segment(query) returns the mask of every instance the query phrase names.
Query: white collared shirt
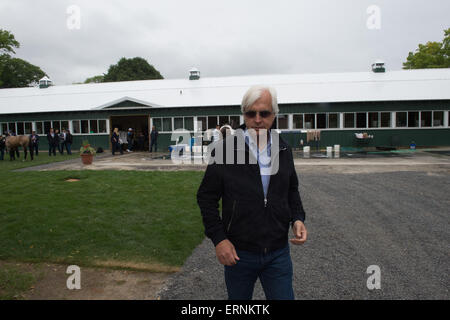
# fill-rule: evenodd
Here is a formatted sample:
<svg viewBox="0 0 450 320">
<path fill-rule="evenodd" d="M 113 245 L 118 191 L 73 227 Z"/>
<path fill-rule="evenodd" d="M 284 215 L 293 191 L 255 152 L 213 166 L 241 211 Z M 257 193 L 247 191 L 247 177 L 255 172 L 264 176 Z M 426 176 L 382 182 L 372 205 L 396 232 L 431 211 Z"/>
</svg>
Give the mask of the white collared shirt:
<svg viewBox="0 0 450 320">
<path fill-rule="evenodd" d="M 259 165 L 261 178 L 265 197 L 267 197 L 268 187 L 270 182 L 271 168 L 271 154 L 272 136 L 268 130 L 268 133 L 271 137 L 263 150 L 259 150 L 257 144 L 249 133 L 246 128 L 244 135 L 245 135 L 245 140 L 249 147 L 249 149 L 257 160 Z"/>
</svg>

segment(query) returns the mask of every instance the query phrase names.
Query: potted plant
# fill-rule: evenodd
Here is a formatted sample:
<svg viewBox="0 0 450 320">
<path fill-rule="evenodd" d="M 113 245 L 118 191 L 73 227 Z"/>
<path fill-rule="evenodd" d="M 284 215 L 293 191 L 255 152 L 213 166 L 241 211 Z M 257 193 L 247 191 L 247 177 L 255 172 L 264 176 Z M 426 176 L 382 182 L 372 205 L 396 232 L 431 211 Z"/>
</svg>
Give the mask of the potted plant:
<svg viewBox="0 0 450 320">
<path fill-rule="evenodd" d="M 83 140 L 82 146 L 80 149 L 80 154 L 83 164 L 87 165 L 92 164 L 94 155 L 96 154 L 96 152 L 94 148 L 90 146 L 89 142 L 86 139 L 84 142 Z"/>
</svg>

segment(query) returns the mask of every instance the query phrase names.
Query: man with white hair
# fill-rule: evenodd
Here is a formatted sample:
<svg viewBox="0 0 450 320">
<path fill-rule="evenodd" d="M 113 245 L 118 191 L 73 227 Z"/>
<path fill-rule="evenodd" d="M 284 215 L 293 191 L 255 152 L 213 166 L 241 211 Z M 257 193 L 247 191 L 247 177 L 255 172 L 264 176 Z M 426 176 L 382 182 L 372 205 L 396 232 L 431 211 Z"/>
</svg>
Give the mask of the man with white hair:
<svg viewBox="0 0 450 320">
<path fill-rule="evenodd" d="M 293 273 L 288 236 L 290 224 L 295 238 L 289 240 L 294 245 L 304 244 L 308 235 L 304 224 L 305 214 L 298 189 L 299 185 L 293 161 L 292 150 L 281 138 L 275 130 L 270 130 L 278 112 L 278 107 L 276 91 L 272 87 L 254 86 L 249 89 L 243 98 L 241 106 L 245 122 L 233 135 L 217 143 L 211 157 L 212 161 L 208 166 L 197 194 L 197 199 L 201 212 L 206 234 L 213 242 L 219 262 L 225 266 L 225 280 L 229 299 L 238 300 L 247 300 L 252 299 L 255 282 L 259 277 L 267 299 L 294 299 L 292 283 Z M 219 214 L 219 202 L 222 198 L 222 215 Z"/>
</svg>

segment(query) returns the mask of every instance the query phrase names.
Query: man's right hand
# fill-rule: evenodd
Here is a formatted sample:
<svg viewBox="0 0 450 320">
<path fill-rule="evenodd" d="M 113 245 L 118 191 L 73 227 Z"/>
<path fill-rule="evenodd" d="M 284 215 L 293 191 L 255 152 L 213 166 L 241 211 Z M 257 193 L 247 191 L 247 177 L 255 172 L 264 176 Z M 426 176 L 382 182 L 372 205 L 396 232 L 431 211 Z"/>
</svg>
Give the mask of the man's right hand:
<svg viewBox="0 0 450 320">
<path fill-rule="evenodd" d="M 225 239 L 218 243 L 216 247 L 216 255 L 220 263 L 224 265 L 231 266 L 237 264 L 236 260 L 240 260 L 238 256 L 237 255 L 234 245 L 227 239 Z"/>
</svg>

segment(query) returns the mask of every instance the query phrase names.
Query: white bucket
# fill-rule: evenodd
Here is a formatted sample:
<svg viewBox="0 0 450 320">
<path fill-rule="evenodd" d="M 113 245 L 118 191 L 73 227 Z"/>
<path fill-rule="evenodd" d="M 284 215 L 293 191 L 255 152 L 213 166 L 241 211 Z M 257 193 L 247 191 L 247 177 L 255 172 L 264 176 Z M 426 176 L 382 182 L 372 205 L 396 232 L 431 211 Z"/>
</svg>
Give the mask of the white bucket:
<svg viewBox="0 0 450 320">
<path fill-rule="evenodd" d="M 332 157 L 332 153 L 333 149 L 330 145 L 328 148 L 327 146 L 327 157 L 330 158 Z"/>
</svg>

